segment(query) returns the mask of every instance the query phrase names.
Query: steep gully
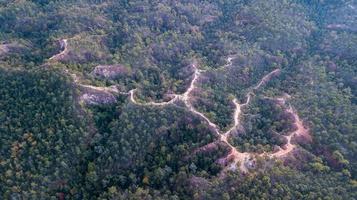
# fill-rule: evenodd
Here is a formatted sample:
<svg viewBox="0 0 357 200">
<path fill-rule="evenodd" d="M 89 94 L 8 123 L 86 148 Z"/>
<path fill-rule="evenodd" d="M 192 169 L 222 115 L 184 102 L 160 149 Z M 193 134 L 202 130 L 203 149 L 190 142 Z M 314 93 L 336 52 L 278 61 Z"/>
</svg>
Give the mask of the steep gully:
<svg viewBox="0 0 357 200">
<path fill-rule="evenodd" d="M 189 86 L 184 94 L 173 94 L 171 100 L 166 102 L 150 102 L 142 103 L 135 100 L 135 93 L 137 89 L 130 90 L 129 92 L 120 92 L 116 86 L 106 87 L 98 87 L 79 83 L 78 77 L 74 74 L 70 74 L 68 70 L 64 71 L 71 75 L 75 83 L 76 84 L 81 87 L 103 92 L 110 94 L 118 94 L 127 95 L 130 97 L 130 101 L 134 104 L 142 106 L 164 106 L 172 104 L 179 100 L 183 102 L 189 111 L 203 119 L 219 138 L 219 140 L 227 145 L 231 152 L 225 157 L 220 159 L 220 162 L 225 163 L 230 163 L 225 167 L 224 172 L 230 170 L 234 171 L 238 168 L 243 172 L 248 172 L 248 168 L 254 163 L 255 157 L 281 158 L 286 156 L 298 146 L 292 143 L 292 138 L 296 136 L 302 136 L 309 137 L 309 130 L 305 128 L 302 121 L 295 110 L 291 106 L 285 111 L 292 115 L 294 119 L 294 123 L 297 129 L 284 137 L 286 138 L 287 142 L 283 147 L 272 153 L 265 152 L 260 154 L 258 154 L 247 152 L 240 152 L 228 140 L 232 131 L 241 128 L 240 119 L 242 107 L 248 106 L 254 93 L 252 91 L 257 90 L 269 81 L 272 77 L 277 75 L 280 73 L 280 69 L 276 69 L 264 76 L 257 85 L 252 88 L 253 89 L 246 94 L 246 102 L 240 104 L 237 99 L 233 99 L 233 103 L 235 106 L 235 110 L 233 115 L 234 123 L 232 127 L 227 132 L 221 132 L 218 126 L 214 123 L 202 113 L 197 110 L 190 102 L 190 95 L 196 87 L 196 84 L 204 70 L 198 69 L 197 62 L 193 62 L 190 66 L 194 69 L 193 77 Z M 62 52 L 51 57 L 49 60 L 57 60 L 59 59 L 68 53 L 68 40 L 64 38 L 61 42 Z M 219 69 L 223 69 L 233 65 L 234 56 L 229 56 L 227 59 L 227 63 Z M 284 106 L 287 99 L 291 97 L 285 96 L 274 99 Z"/>
</svg>

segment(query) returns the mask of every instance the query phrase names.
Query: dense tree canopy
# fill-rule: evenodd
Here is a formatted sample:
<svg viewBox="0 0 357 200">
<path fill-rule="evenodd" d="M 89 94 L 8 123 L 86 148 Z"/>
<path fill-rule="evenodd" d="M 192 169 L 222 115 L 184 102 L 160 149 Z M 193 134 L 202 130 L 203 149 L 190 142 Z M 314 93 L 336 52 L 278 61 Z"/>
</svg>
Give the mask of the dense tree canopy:
<svg viewBox="0 0 357 200">
<path fill-rule="evenodd" d="M 0 0 L 0 199 L 353 199 L 357 198 L 357 87 L 357 5 L 355 1 L 291 0 L 159 0 L 75 0 L 58 1 L 42 0 Z M 289 142 L 285 137 L 296 129 L 296 120 L 288 110 L 292 108 L 308 131 L 312 141 L 302 138 L 293 138 L 291 143 L 298 148 L 283 159 L 256 156 L 253 166 L 245 173 L 241 170 L 226 171 L 232 148 L 254 155 L 276 152 Z M 243 105 L 238 114 L 239 126 L 232 128 L 226 143 L 219 134 L 229 130 L 235 122 L 236 104 Z M 276 69 L 278 73 L 265 82 L 264 76 Z M 184 96 L 195 80 L 195 86 L 189 94 L 189 105 Z M 158 107 L 144 102 L 155 102 Z M 174 102 L 163 106 L 159 103 Z"/>
</svg>

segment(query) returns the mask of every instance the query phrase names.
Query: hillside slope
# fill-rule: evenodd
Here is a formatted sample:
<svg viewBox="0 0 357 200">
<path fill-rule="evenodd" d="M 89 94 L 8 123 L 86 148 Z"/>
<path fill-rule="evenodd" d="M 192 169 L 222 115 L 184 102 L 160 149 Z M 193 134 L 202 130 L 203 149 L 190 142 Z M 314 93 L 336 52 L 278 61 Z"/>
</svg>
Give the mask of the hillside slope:
<svg viewBox="0 0 357 200">
<path fill-rule="evenodd" d="M 0 199 L 353 199 L 357 198 L 357 115 L 356 111 L 357 59 L 357 5 L 355 1 L 235 0 L 214 1 L 198 0 L 123 1 L 105 0 L 58 1 L 42 0 L 2 0 L 0 7 Z"/>
</svg>

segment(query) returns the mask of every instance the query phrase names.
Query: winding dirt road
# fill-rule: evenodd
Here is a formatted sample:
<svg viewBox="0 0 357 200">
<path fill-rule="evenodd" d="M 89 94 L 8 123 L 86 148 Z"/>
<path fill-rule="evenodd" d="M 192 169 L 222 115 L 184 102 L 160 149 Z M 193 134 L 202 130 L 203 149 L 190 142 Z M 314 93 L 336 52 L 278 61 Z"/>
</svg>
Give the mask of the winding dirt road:
<svg viewBox="0 0 357 200">
<path fill-rule="evenodd" d="M 48 59 L 51 60 L 58 60 L 63 59 L 61 58 L 67 54 L 69 50 L 68 49 L 68 39 L 63 39 L 59 41 L 61 42 L 60 43 L 61 49 L 64 49 L 61 52 L 55 55 Z"/>
<path fill-rule="evenodd" d="M 81 87 L 112 94 L 118 94 L 127 95 L 130 97 L 130 101 L 134 104 L 142 106 L 166 106 L 174 103 L 178 100 L 182 101 L 189 111 L 203 119 L 214 131 L 221 141 L 227 145 L 230 149 L 230 153 L 223 158 L 219 159 L 224 163 L 230 163 L 224 168 L 223 172 L 230 170 L 236 171 L 239 168 L 243 172 L 248 172 L 248 168 L 257 156 L 266 156 L 270 158 L 280 158 L 285 156 L 294 150 L 297 146 L 291 142 L 292 138 L 300 135 L 309 136 L 309 130 L 304 127 L 302 121 L 295 110 L 290 106 L 287 112 L 292 114 L 294 118 L 294 124 L 296 125 L 297 129 L 285 137 L 287 141 L 283 148 L 279 147 L 279 150 L 273 153 L 269 153 L 265 152 L 261 154 L 258 154 L 246 152 L 239 152 L 229 141 L 230 133 L 235 130 L 241 128 L 240 119 L 242 107 L 249 105 L 255 90 L 257 90 L 268 82 L 272 77 L 277 75 L 280 73 L 280 69 L 276 69 L 262 77 L 259 83 L 250 90 L 246 95 L 246 100 L 244 103 L 240 104 L 236 98 L 232 99 L 235 106 L 234 114 L 233 115 L 234 123 L 230 129 L 225 132 L 221 132 L 218 126 L 202 113 L 197 110 L 191 103 L 190 96 L 194 90 L 203 70 L 198 69 L 196 61 L 191 66 L 194 70 L 192 79 L 188 88 L 183 94 L 173 94 L 173 98 L 169 101 L 165 102 L 149 102 L 143 103 L 136 101 L 135 96 L 136 89 L 131 90 L 128 92 L 120 92 L 116 86 L 105 87 L 101 87 L 86 85 L 79 83 L 79 78 L 74 74 L 70 74 L 67 69 L 65 72 L 71 75 L 75 83 L 76 84 Z M 62 52 L 51 57 L 49 60 L 57 60 L 67 54 L 68 50 L 68 39 L 63 39 L 61 42 Z M 219 69 L 223 69 L 232 66 L 235 56 L 228 56 L 226 64 Z M 288 96 L 284 97 L 274 98 L 280 103 L 284 105 Z"/>
<path fill-rule="evenodd" d="M 296 130 L 292 132 L 288 135 L 286 136 L 282 136 L 285 137 L 287 139 L 287 143 L 282 147 L 284 148 L 279 147 L 279 149 L 277 152 L 267 155 L 272 158 L 275 157 L 279 158 L 285 156 L 294 150 L 297 146 L 291 142 L 292 138 L 298 136 L 302 136 L 311 139 L 310 136 L 309 131 L 308 129 L 304 127 L 303 122 L 300 118 L 295 110 L 290 106 L 289 107 L 286 111 L 292 115 L 294 119 L 294 124 L 297 128 Z"/>
<path fill-rule="evenodd" d="M 134 104 L 142 106 L 166 106 L 172 104 L 174 104 L 177 100 L 181 100 L 185 105 L 189 111 L 203 119 L 219 138 L 223 142 L 230 148 L 230 153 L 225 157 L 223 159 L 226 163 L 230 162 L 223 171 L 231 170 L 235 171 L 238 167 L 243 172 L 247 172 L 248 170 L 245 163 L 250 163 L 254 158 L 255 154 L 246 152 L 239 152 L 228 140 L 231 132 L 241 127 L 240 122 L 241 111 L 242 107 L 249 105 L 250 102 L 254 93 L 251 91 L 247 93 L 246 98 L 246 102 L 240 105 L 236 97 L 233 101 L 235 108 L 233 116 L 234 122 L 231 128 L 227 131 L 222 134 L 218 126 L 202 113 L 195 108 L 191 103 L 191 99 L 190 96 L 192 92 L 196 88 L 196 84 L 204 71 L 197 68 L 197 64 L 193 63 L 191 66 L 194 70 L 192 79 L 189 86 L 186 91 L 182 94 L 173 94 L 173 98 L 169 101 L 165 102 L 148 102 L 144 103 L 138 102 L 135 98 L 135 93 L 137 89 L 130 90 L 129 92 L 119 92 L 116 88 L 108 87 L 98 87 L 79 84 L 83 87 L 86 87 L 106 92 L 128 95 L 130 96 L 130 101 Z M 253 89 L 258 89 L 267 82 L 275 75 L 277 75 L 280 71 L 278 68 L 263 77 L 261 80 Z M 223 67 L 229 67 L 229 65 L 232 65 L 232 61 L 233 57 L 227 57 L 227 64 Z M 279 156 L 279 152 L 275 152 L 274 156 Z M 283 151 L 288 152 L 288 150 L 281 149 L 281 153 Z"/>
<path fill-rule="evenodd" d="M 48 59 L 50 61 L 55 60 L 53 61 L 58 61 L 62 59 L 63 59 L 63 57 L 67 55 L 69 51 L 69 40 L 71 40 L 76 39 L 81 37 L 80 35 L 76 35 L 70 38 L 62 39 L 60 41 L 60 46 L 62 50 L 62 51 Z"/>
<path fill-rule="evenodd" d="M 241 108 L 248 105 L 250 103 L 253 93 L 252 91 L 247 93 L 246 97 L 247 99 L 245 103 L 239 104 L 237 99 L 232 99 L 235 106 L 234 116 L 233 114 L 234 123 L 232 127 L 228 131 L 223 133 L 219 130 L 218 126 L 202 113 L 197 110 L 190 102 L 190 95 L 195 88 L 196 88 L 196 84 L 199 79 L 201 74 L 203 71 L 197 68 L 197 64 L 193 63 L 191 66 L 194 70 L 193 77 L 190 84 L 185 93 L 180 95 L 175 93 L 174 98 L 167 102 L 156 103 L 156 102 L 143 103 L 139 103 L 135 100 L 134 95 L 135 90 L 130 90 L 130 98 L 133 103 L 139 105 L 163 106 L 168 105 L 173 103 L 177 100 L 182 100 L 188 109 L 188 110 L 202 118 L 214 131 L 219 137 L 221 141 L 225 143 L 230 149 L 230 153 L 223 159 L 231 160 L 231 164 L 225 169 L 230 170 L 236 170 L 238 163 L 240 163 L 239 167 L 242 172 L 247 172 L 247 169 L 245 165 L 247 161 L 252 159 L 253 154 L 245 152 L 245 153 L 240 152 L 233 146 L 228 141 L 230 133 L 235 129 L 239 128 L 240 124 L 239 120 L 241 113 Z M 272 77 L 280 72 L 280 69 L 276 69 L 263 77 L 261 80 L 253 89 L 258 89 L 264 84 L 269 81 Z M 233 64 L 232 61 L 235 57 L 227 57 L 227 64 L 223 66 L 224 68 L 228 67 Z"/>
<path fill-rule="evenodd" d="M 287 136 L 283 136 L 287 139 L 287 144 L 274 153 L 263 153 L 259 155 L 254 153 L 244 152 L 239 152 L 229 141 L 230 133 L 235 130 L 241 128 L 240 119 L 239 121 L 242 112 L 241 109 L 246 106 L 249 105 L 254 94 L 252 90 L 257 90 L 269 81 L 274 76 L 279 74 L 280 69 L 276 69 L 264 76 L 257 85 L 253 87 L 251 91 L 247 93 L 245 102 L 240 105 L 236 97 L 233 101 L 235 108 L 233 116 L 234 123 L 230 129 L 222 134 L 218 126 L 202 113 L 197 110 L 191 103 L 190 96 L 196 87 L 196 85 L 203 71 L 197 68 L 195 63 L 190 66 L 194 69 L 193 77 L 190 84 L 185 93 L 181 94 L 173 94 L 173 98 L 169 101 L 165 102 L 149 102 L 143 103 L 136 101 L 135 96 L 136 89 L 131 90 L 128 92 L 121 92 L 115 87 L 98 87 L 87 85 L 79 84 L 80 86 L 94 89 L 100 91 L 118 94 L 129 95 L 130 97 L 130 101 L 134 104 L 142 106 L 166 106 L 174 103 L 178 100 L 182 101 L 188 109 L 189 111 L 203 119 L 212 129 L 217 136 L 219 136 L 220 141 L 224 142 L 230 149 L 230 153 L 222 159 L 224 163 L 229 163 L 222 172 L 224 172 L 229 170 L 234 171 L 238 169 L 243 172 L 248 172 L 248 166 L 254 161 L 256 156 L 265 156 L 279 158 L 285 156 L 297 147 L 293 144 L 291 142 L 292 137 L 298 134 L 308 134 L 308 130 L 304 128 L 300 119 L 295 111 L 290 107 L 288 111 L 295 117 L 295 123 L 298 128 L 297 130 Z M 232 65 L 232 57 L 228 57 L 226 67 L 230 66 L 228 64 Z M 281 101 L 285 104 L 286 99 L 284 98 L 277 98 L 277 100 Z"/>
<path fill-rule="evenodd" d="M 272 77 L 272 76 L 277 75 L 280 73 L 280 69 L 276 69 L 274 70 L 268 74 L 264 76 L 261 80 L 254 88 L 256 90 L 258 90 L 262 85 L 267 83 Z"/>
<path fill-rule="evenodd" d="M 175 94 L 173 98 L 169 101 L 165 102 L 153 102 L 141 103 L 135 100 L 135 91 L 138 89 L 133 89 L 131 90 L 127 93 L 123 93 L 123 92 L 120 94 L 126 94 L 130 95 L 130 101 L 135 104 L 137 105 L 144 106 L 165 106 L 171 104 L 172 104 L 178 99 L 178 95 Z"/>
</svg>

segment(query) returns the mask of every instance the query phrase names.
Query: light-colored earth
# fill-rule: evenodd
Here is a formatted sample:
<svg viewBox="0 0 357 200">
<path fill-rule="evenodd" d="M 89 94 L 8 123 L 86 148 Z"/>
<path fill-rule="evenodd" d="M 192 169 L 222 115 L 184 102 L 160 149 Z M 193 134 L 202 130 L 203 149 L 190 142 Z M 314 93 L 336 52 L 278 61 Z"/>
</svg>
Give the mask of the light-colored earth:
<svg viewBox="0 0 357 200">
<path fill-rule="evenodd" d="M 60 53 L 55 55 L 48 59 L 51 60 L 61 60 L 66 54 L 67 56 L 68 50 L 69 52 L 68 47 L 68 39 L 63 39 L 61 40 L 60 41 L 60 45 L 61 49 L 63 49 Z"/>
<path fill-rule="evenodd" d="M 290 106 L 286 111 L 292 115 L 297 129 L 285 136 L 284 136 L 287 140 L 286 144 L 274 152 L 266 152 L 259 154 L 247 152 L 241 152 L 229 142 L 230 133 L 234 130 L 241 128 L 240 117 L 242 112 L 241 109 L 249 104 L 254 95 L 254 91 L 259 89 L 275 76 L 279 75 L 281 69 L 276 69 L 265 75 L 261 79 L 246 95 L 246 102 L 240 103 L 235 97 L 233 100 L 235 107 L 233 118 L 234 123 L 230 129 L 222 133 L 217 124 L 213 123 L 205 114 L 198 111 L 191 103 L 191 93 L 196 89 L 196 85 L 204 71 L 199 69 L 196 61 L 193 61 L 191 65 L 193 72 L 192 79 L 188 88 L 183 94 L 173 94 L 171 100 L 164 102 L 144 102 L 146 103 L 138 102 L 135 98 L 135 93 L 138 89 L 134 89 L 127 92 L 120 92 L 116 86 L 106 87 L 100 87 L 82 84 L 80 82 L 79 78 L 74 74 L 70 74 L 68 70 L 64 71 L 71 75 L 75 83 L 80 87 L 85 88 L 112 95 L 117 94 L 128 95 L 131 102 L 134 104 L 141 106 L 165 106 L 173 104 L 177 101 L 182 101 L 187 109 L 194 114 L 198 116 L 207 123 L 207 124 L 214 132 L 218 136 L 219 140 L 227 145 L 230 151 L 225 157 L 220 159 L 219 162 L 225 164 L 224 172 L 230 170 L 234 171 L 239 168 L 241 172 L 248 172 L 248 169 L 252 167 L 252 164 L 257 157 L 281 158 L 286 156 L 294 150 L 298 146 L 292 143 L 292 138 L 298 136 L 310 137 L 309 131 L 303 124 L 303 122 L 298 115 L 297 111 Z M 60 40 L 63 51 L 58 54 L 51 57 L 50 60 L 57 60 L 67 54 L 68 50 L 68 39 Z M 288 95 L 276 98 L 266 97 L 275 100 L 280 104 L 285 106 L 286 100 L 291 97 Z M 233 65 L 234 56 L 229 56 L 227 59 L 227 63 L 219 69 L 224 69 Z M 85 98 L 95 99 L 94 97 L 87 94 L 83 94 L 81 100 L 85 101 Z"/>
<path fill-rule="evenodd" d="M 0 56 L 4 55 L 9 52 L 9 50 L 8 45 L 4 44 L 0 44 Z"/>
</svg>

